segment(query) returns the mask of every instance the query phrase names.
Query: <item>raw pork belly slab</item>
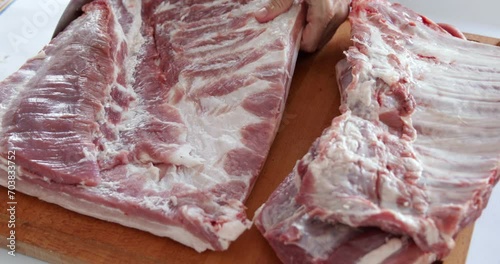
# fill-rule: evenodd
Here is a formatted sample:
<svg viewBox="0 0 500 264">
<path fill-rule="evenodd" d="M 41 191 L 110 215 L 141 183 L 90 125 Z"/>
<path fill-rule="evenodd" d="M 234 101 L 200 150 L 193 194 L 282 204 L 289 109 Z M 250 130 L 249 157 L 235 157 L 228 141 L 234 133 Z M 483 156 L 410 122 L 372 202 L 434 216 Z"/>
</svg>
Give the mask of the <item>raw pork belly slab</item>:
<svg viewBox="0 0 500 264">
<path fill-rule="evenodd" d="M 169 237 L 197 250 L 224 250 L 250 225 L 243 203 L 251 190 L 262 167 L 280 122 L 298 49 L 297 43 L 303 24 L 303 10 L 298 4 L 284 15 L 266 25 L 259 24 L 252 14 L 266 1 L 112 1 L 96 0 L 84 7 L 85 13 L 18 71 L 0 83 L 0 116 L 2 120 L 1 153 L 15 152 L 17 171 L 17 190 L 80 213 Z M 2 179 L 0 184 L 7 186 L 7 156 L 1 156 Z"/>
<path fill-rule="evenodd" d="M 291 263 L 337 261 L 336 254 L 350 254 L 348 260 L 338 263 L 389 263 L 398 258 L 427 262 L 447 255 L 454 245 L 454 238 L 459 231 L 476 220 L 486 205 L 493 187 L 499 180 L 500 151 L 499 122 L 500 106 L 500 48 L 464 40 L 451 35 L 438 25 L 406 8 L 383 0 L 358 0 L 352 2 L 352 11 L 349 18 L 352 25 L 351 36 L 354 44 L 346 53 L 347 59 L 338 64 L 337 69 L 342 98 L 341 110 L 343 115 L 333 120 L 332 124 L 316 142 L 305 157 L 298 162 L 293 172 L 261 209 L 256 218 L 256 224 L 284 262 Z M 291 203 L 279 197 L 286 192 L 295 197 Z M 367 246 L 360 248 L 357 239 L 362 239 Z"/>
</svg>

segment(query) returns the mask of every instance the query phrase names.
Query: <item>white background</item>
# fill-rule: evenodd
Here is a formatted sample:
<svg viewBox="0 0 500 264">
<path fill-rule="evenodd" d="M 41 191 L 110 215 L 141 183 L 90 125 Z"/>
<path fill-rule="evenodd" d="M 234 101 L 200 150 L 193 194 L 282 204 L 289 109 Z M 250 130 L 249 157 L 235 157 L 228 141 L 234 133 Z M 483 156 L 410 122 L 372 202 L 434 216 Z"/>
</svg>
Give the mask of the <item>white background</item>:
<svg viewBox="0 0 500 264">
<path fill-rule="evenodd" d="M 17 0 L 6 10 L 0 14 L 0 81 L 20 67 L 26 59 L 34 55 L 49 41 L 58 19 L 69 0 Z M 398 0 L 403 4 L 425 15 L 435 21 L 448 23 L 456 26 L 464 32 L 479 34 L 500 38 L 500 1 L 496 0 Z M 490 199 L 490 203 L 481 217 L 476 223 L 467 263 L 472 264 L 500 264 L 500 212 L 500 187 L 497 187 Z M 25 264 L 44 263 L 18 254 L 16 257 L 10 257 L 5 249 L 0 249 L 0 263 Z M 0 245 L 5 244 L 4 240 Z"/>
</svg>

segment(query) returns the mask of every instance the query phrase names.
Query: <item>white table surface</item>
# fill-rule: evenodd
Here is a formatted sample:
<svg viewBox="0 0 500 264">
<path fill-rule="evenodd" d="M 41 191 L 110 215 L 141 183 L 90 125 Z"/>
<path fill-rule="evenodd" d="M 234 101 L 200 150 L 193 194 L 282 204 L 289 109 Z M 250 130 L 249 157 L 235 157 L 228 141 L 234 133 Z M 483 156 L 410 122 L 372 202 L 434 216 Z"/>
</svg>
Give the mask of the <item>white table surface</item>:
<svg viewBox="0 0 500 264">
<path fill-rule="evenodd" d="M 21 66 L 25 60 L 34 55 L 49 41 L 58 19 L 69 0 L 17 0 L 6 10 L 0 14 L 0 80 L 5 78 Z M 397 0 L 393 2 L 399 2 L 425 15 L 435 21 L 448 23 L 457 26 L 461 31 L 500 38 L 500 20 L 498 11 L 500 11 L 500 0 L 442 0 L 438 1 L 432 0 Z M 467 261 L 468 264 L 500 264 L 500 254 L 495 251 L 500 249 L 500 187 L 496 187 L 492 195 L 488 206 L 476 223 Z M 14 258 L 8 255 L 4 245 L 0 248 L 0 263 L 25 264 L 39 264 L 44 262 L 18 254 Z"/>
</svg>

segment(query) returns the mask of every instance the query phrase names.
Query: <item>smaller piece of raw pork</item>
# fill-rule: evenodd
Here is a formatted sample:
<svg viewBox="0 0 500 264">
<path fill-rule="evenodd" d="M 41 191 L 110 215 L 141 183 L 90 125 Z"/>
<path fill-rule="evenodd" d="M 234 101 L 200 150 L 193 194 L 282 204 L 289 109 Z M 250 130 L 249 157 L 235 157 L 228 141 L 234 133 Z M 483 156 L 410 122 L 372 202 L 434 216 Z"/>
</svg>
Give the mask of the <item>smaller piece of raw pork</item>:
<svg viewBox="0 0 500 264">
<path fill-rule="evenodd" d="M 399 257 L 408 258 L 408 263 L 420 261 L 426 262 L 446 256 L 454 246 L 454 239 L 458 232 L 478 218 L 487 203 L 493 187 L 499 181 L 500 149 L 499 122 L 500 110 L 500 48 L 454 37 L 437 24 L 398 4 L 392 4 L 384 0 L 354 0 L 349 18 L 352 26 L 351 36 L 354 44 L 346 53 L 347 59 L 338 64 L 337 70 L 342 97 L 341 116 L 334 119 L 331 125 L 297 164 L 289 179 L 277 190 L 256 216 L 256 224 L 284 262 L 291 263 L 340 261 L 337 253 L 348 259 L 337 263 L 391 263 Z M 278 198 L 287 192 L 295 198 Z"/>
</svg>

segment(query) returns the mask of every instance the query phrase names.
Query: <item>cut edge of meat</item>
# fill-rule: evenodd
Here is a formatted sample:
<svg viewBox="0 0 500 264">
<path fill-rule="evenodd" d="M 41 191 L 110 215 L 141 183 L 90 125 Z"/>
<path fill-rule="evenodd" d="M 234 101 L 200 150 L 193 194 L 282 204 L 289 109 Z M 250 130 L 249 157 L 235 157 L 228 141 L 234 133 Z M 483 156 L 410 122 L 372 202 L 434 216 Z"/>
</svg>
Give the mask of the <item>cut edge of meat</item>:
<svg viewBox="0 0 500 264">
<path fill-rule="evenodd" d="M 162 237 L 167 237 L 171 239 L 194 249 L 198 252 L 202 252 L 208 249 L 212 250 L 216 250 L 211 243 L 198 237 L 181 226 L 179 227 L 159 223 L 142 216 L 126 214 L 121 210 L 111 207 L 97 204 L 83 199 L 77 198 L 62 192 L 55 192 L 26 181 L 21 177 L 16 178 L 16 189 L 24 194 L 35 197 L 43 201 L 57 205 L 74 212 L 96 218 L 102 220 L 141 230 Z M 222 248 L 227 249 L 230 243 L 242 233 L 252 226 L 248 220 L 246 224 L 237 221 L 223 225 L 219 232 L 219 241 Z M 0 185 L 7 187 L 7 172 L 0 165 Z M 59 202 L 64 200 L 64 203 Z"/>
<path fill-rule="evenodd" d="M 297 195 L 300 182 L 297 163 L 294 169 L 277 188 L 266 203 L 259 207 L 255 214 L 254 221 L 257 228 L 263 235 L 275 252 L 278 258 L 284 263 L 313 263 L 318 264 L 337 263 L 356 263 L 360 264 L 383 263 L 387 264 L 410 263 L 431 263 L 437 259 L 435 254 L 423 252 L 409 237 L 390 234 L 377 228 L 368 227 L 364 228 L 354 228 L 342 224 L 325 222 L 308 215 L 305 208 L 288 197 Z M 377 242 L 374 246 L 371 241 Z M 275 214 L 280 215 L 277 219 Z"/>
</svg>

